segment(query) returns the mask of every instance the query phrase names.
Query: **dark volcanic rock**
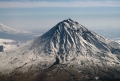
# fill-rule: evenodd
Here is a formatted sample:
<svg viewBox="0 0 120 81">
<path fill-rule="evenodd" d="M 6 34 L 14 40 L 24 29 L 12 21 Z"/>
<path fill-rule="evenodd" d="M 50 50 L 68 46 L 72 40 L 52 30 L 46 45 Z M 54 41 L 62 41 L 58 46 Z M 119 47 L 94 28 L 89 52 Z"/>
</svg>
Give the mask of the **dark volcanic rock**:
<svg viewBox="0 0 120 81">
<path fill-rule="evenodd" d="M 68 67 L 63 68 L 64 65 L 57 65 L 55 66 L 54 66 L 50 68 L 42 70 L 43 69 L 39 70 L 32 70 L 24 73 L 22 72 L 16 72 L 12 74 L 8 75 L 0 75 L 0 81 L 120 81 L 120 71 L 117 71 L 113 69 L 109 68 L 107 68 L 111 70 L 106 70 L 108 69 L 104 70 L 103 69 L 97 70 L 96 68 L 96 72 L 93 71 L 92 73 L 92 69 L 87 68 L 87 67 L 84 69 L 78 69 L 76 70 L 71 67 L 68 68 Z"/>
<path fill-rule="evenodd" d="M 0 46 L 0 52 L 3 52 L 4 47 L 2 46 Z"/>
</svg>

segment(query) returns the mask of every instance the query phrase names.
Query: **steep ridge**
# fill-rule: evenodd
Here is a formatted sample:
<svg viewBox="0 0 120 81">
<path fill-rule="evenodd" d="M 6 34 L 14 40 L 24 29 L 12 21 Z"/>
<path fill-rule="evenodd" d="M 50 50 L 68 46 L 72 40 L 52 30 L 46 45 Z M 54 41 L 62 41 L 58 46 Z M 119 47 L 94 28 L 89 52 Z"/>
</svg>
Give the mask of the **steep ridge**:
<svg viewBox="0 0 120 81">
<path fill-rule="evenodd" d="M 115 42 L 105 38 L 89 30 L 85 27 L 81 25 L 77 22 L 70 19 L 68 19 L 60 22 L 52 28 L 47 32 L 39 37 L 31 41 L 30 41 L 22 46 L 17 50 L 13 53 L 10 54 L 3 58 L 6 58 L 4 59 L 0 58 L 0 64 L 2 65 L 0 68 L 0 72 L 5 73 L 13 73 L 21 71 L 23 72 L 27 72 L 32 71 L 37 69 L 38 71 L 37 72 L 41 71 L 38 76 L 39 79 L 35 80 L 36 81 L 52 81 L 56 81 L 56 79 L 49 80 L 45 80 L 49 78 L 49 77 L 57 77 L 61 74 L 58 73 L 59 71 L 63 73 L 63 74 L 67 74 L 71 76 L 73 80 L 73 81 L 83 81 L 80 79 L 86 79 L 86 81 L 94 77 L 95 80 L 91 81 L 95 81 L 101 77 L 100 81 L 104 79 L 105 76 L 107 76 L 107 80 L 106 78 L 105 81 L 109 81 L 109 78 L 114 80 L 116 79 L 120 79 L 120 52 L 120 46 L 119 44 Z M 76 80 L 75 77 L 76 75 L 83 76 L 85 77 L 84 78 L 80 77 L 79 80 Z M 84 76 L 90 75 L 88 79 Z M 63 81 L 68 81 L 64 79 L 64 80 L 60 79 Z M 38 70 L 38 69 L 42 69 L 43 70 Z M 111 75 L 111 74 L 111 73 L 115 75 Z M 53 76 L 53 74 L 57 75 Z M 44 80 L 43 80 L 43 76 L 44 78 Z"/>
</svg>

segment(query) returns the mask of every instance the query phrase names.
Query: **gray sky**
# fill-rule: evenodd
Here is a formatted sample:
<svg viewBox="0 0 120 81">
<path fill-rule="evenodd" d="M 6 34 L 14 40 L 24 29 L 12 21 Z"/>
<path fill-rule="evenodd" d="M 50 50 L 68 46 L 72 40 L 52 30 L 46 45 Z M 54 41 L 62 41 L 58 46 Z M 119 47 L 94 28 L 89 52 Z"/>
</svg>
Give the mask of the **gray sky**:
<svg viewBox="0 0 120 81">
<path fill-rule="evenodd" d="M 20 29 L 27 29 L 25 30 L 34 29 L 38 29 L 36 28 L 43 29 L 48 29 L 52 27 L 62 20 L 70 18 L 89 28 L 92 27 L 120 27 L 120 0 L 0 0 L 0 23 L 1 23 L 10 27 Z"/>
</svg>

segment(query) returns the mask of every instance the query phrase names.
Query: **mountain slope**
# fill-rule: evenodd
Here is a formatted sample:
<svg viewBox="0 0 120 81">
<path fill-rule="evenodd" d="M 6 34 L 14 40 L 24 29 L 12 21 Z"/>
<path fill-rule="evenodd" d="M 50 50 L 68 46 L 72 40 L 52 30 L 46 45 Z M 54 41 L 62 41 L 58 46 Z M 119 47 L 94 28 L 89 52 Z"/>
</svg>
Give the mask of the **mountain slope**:
<svg viewBox="0 0 120 81">
<path fill-rule="evenodd" d="M 120 46 L 116 43 L 114 42 L 104 38 L 89 30 L 83 26 L 74 21 L 73 21 L 69 19 L 70 20 L 64 20 L 64 21 L 59 23 L 54 27 L 46 33 L 35 40 L 34 44 L 36 44 L 40 46 L 41 44 L 46 43 L 46 46 L 43 46 L 45 50 L 44 51 L 45 53 L 49 53 L 46 51 L 49 50 L 50 53 L 50 50 L 54 53 L 57 52 L 62 53 L 60 54 L 64 53 L 62 50 L 66 51 L 64 52 L 66 53 L 69 53 L 72 49 L 72 47 L 74 51 L 76 50 L 80 51 L 82 47 L 89 45 L 89 47 L 93 47 L 94 49 L 93 45 L 94 46 L 100 50 L 111 52 L 112 48 L 116 48 L 116 49 L 118 48 L 119 50 Z M 83 44 L 87 44 L 83 46 L 82 46 Z M 87 49 L 86 46 L 85 49 Z M 48 41 L 43 41 L 46 40 Z M 68 45 L 68 49 L 67 47 Z M 49 47 L 50 49 L 48 49 Z M 56 50 L 58 51 L 55 51 Z"/>
<path fill-rule="evenodd" d="M 14 52 L 16 53 L 11 53 L 1 58 L 0 59 L 1 68 L 0 66 L 0 72 L 5 73 L 11 73 L 13 76 L 13 78 L 16 77 L 15 74 L 20 72 L 20 77 L 22 76 L 21 72 L 26 73 L 32 72 L 33 73 L 38 74 L 36 75 L 29 75 L 35 78 L 36 79 L 32 81 L 54 81 L 58 80 L 56 77 L 60 76 L 60 72 L 61 73 L 67 77 L 61 76 L 65 78 L 58 79 L 64 81 L 70 80 L 75 81 L 76 81 L 75 78 L 79 79 L 78 80 L 78 81 L 82 81 L 82 79 L 89 81 L 89 79 L 94 79 L 91 81 L 95 81 L 100 78 L 100 81 L 104 81 L 103 78 L 106 81 L 113 80 L 111 79 L 116 80 L 116 79 L 120 80 L 120 52 L 120 45 L 117 43 L 108 39 L 106 39 L 93 32 L 89 30 L 85 27 L 81 25 L 77 22 L 70 19 L 68 19 L 60 22 L 52 28 L 47 32 L 39 37 L 31 41 L 30 41 L 23 45 Z M 77 78 L 78 74 L 81 77 Z M 68 78 L 70 76 L 72 79 Z M 16 81 L 16 80 L 17 79 L 13 80 Z M 1 59 L 4 58 L 6 59 Z M 113 74 L 115 75 L 110 75 Z M 53 79 L 48 79 L 51 78 Z"/>
</svg>

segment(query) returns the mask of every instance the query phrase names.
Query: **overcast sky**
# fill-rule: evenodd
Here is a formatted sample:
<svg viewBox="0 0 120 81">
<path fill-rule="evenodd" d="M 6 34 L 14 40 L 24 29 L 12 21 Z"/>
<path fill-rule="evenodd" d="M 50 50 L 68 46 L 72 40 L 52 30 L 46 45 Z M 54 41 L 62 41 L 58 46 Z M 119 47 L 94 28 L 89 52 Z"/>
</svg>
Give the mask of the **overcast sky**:
<svg viewBox="0 0 120 81">
<path fill-rule="evenodd" d="M 34 29 L 38 29 L 36 28 L 43 29 L 48 29 L 52 27 L 62 20 L 70 18 L 89 28 L 94 27 L 120 27 L 120 0 L 0 0 L 0 23 L 1 23 L 10 27 L 20 29 L 27 29 L 25 30 Z"/>
</svg>

